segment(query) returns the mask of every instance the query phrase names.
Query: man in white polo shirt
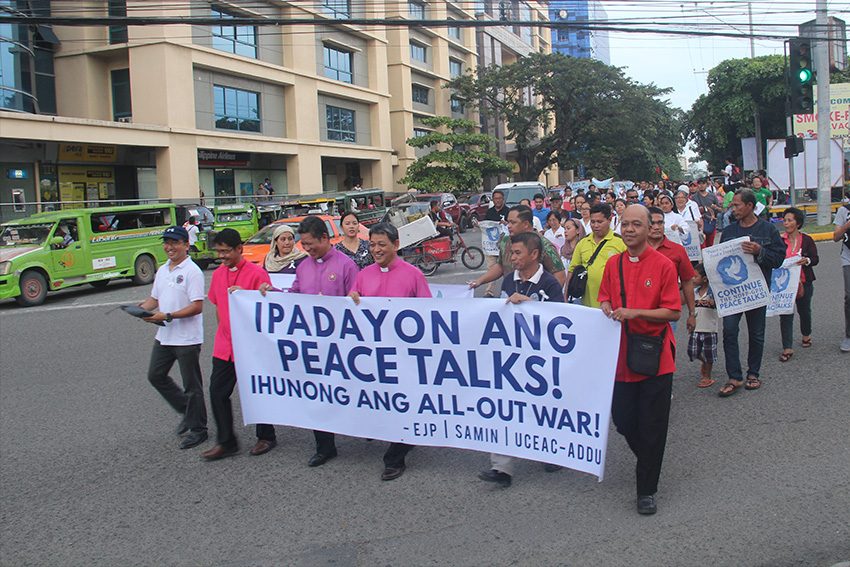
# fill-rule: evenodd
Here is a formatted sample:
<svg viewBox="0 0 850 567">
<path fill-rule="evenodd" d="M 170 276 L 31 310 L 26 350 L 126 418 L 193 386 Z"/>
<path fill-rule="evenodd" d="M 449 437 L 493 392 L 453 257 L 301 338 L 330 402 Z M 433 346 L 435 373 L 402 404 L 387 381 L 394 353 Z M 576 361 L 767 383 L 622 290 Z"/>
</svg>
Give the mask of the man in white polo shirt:
<svg viewBox="0 0 850 567">
<path fill-rule="evenodd" d="M 148 374 L 149 381 L 175 410 L 183 416 L 177 431 L 178 435 L 188 434 L 181 441 L 179 448 L 186 449 L 197 446 L 207 439 L 207 417 L 202 385 L 202 379 L 199 358 L 203 337 L 203 324 L 202 311 L 205 294 L 203 273 L 188 255 L 189 249 L 189 236 L 185 227 L 171 226 L 162 234 L 163 245 L 168 261 L 157 271 L 150 296 L 139 305 L 143 309 L 156 312 L 144 321 L 165 325 L 158 328 L 151 356 Z M 168 374 L 176 360 L 183 379 L 183 390 L 179 388 Z"/>
</svg>

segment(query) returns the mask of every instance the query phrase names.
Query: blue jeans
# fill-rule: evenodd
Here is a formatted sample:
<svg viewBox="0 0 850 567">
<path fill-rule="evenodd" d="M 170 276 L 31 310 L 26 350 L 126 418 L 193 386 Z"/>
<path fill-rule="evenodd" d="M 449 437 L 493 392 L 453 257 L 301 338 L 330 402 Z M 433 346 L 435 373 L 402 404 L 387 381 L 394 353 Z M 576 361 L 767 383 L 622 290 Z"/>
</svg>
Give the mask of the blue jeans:
<svg viewBox="0 0 850 567">
<path fill-rule="evenodd" d="M 739 328 L 742 317 L 746 315 L 748 336 L 747 376 L 759 377 L 764 347 L 766 320 L 766 306 L 740 313 L 723 317 L 723 342 L 726 370 L 729 380 L 743 381 L 744 377 L 740 361 L 739 344 L 738 340 Z"/>
</svg>

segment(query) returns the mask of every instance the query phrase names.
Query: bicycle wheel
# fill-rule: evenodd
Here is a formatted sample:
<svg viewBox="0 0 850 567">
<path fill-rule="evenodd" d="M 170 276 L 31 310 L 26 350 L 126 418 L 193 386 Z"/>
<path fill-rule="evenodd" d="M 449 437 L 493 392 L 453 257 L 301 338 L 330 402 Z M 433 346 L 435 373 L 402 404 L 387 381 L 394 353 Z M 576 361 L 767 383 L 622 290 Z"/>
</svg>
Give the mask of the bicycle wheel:
<svg viewBox="0 0 850 567">
<path fill-rule="evenodd" d="M 473 270 L 480 268 L 484 262 L 484 253 L 480 248 L 473 246 L 468 246 L 462 251 L 461 258 L 462 262 L 468 269 Z"/>
<path fill-rule="evenodd" d="M 431 254 L 427 253 L 423 253 L 417 257 L 413 263 L 422 271 L 425 276 L 431 276 L 436 272 L 439 265 L 435 257 Z"/>
</svg>

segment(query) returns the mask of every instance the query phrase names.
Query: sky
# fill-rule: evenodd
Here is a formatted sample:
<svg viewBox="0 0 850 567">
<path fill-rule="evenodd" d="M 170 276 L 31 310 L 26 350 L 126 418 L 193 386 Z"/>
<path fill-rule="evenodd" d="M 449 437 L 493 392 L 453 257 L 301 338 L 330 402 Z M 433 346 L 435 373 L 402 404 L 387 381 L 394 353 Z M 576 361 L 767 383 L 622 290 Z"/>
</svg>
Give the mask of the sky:
<svg viewBox="0 0 850 567">
<path fill-rule="evenodd" d="M 625 69 L 626 75 L 639 82 L 674 88 L 669 98 L 672 105 L 687 111 L 700 95 L 707 92 L 706 80 L 708 71 L 725 59 L 750 57 L 750 39 L 735 39 L 719 37 L 676 37 L 668 35 L 639 33 L 609 32 L 611 64 Z M 637 0 L 625 1 L 603 0 L 608 20 L 613 25 L 630 25 L 655 29 L 689 29 L 704 32 L 748 33 L 747 1 L 733 0 L 719 1 L 677 2 L 662 0 Z M 796 35 L 796 25 L 815 18 L 815 1 L 752 0 L 754 33 L 785 37 Z M 756 38 L 754 42 L 756 56 L 783 53 L 783 40 Z M 838 17 L 850 24 L 850 2 L 827 2 L 829 14 Z"/>
</svg>

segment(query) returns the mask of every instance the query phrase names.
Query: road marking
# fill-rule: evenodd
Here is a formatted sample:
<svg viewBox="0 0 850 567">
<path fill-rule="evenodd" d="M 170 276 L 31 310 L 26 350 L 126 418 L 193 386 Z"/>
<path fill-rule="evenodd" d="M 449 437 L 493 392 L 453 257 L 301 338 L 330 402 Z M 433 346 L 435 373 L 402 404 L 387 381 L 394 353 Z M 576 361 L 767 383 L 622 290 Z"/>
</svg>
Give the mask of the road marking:
<svg viewBox="0 0 850 567">
<path fill-rule="evenodd" d="M 69 310 L 88 308 L 106 307 L 138 303 L 145 299 L 144 298 L 137 300 L 131 300 L 90 304 L 74 304 L 66 306 L 58 306 L 32 309 L 22 308 L 0 312 L 0 315 L 19 315 L 37 313 L 56 311 Z"/>
</svg>

